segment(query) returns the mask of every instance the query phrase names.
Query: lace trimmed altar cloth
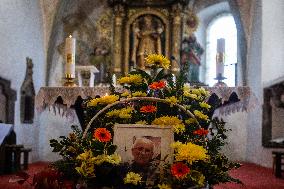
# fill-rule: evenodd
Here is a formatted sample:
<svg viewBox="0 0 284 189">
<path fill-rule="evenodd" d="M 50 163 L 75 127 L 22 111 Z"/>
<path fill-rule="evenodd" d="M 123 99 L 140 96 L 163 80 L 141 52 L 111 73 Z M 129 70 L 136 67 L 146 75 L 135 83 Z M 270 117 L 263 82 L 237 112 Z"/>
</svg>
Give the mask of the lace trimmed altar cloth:
<svg viewBox="0 0 284 189">
<path fill-rule="evenodd" d="M 89 98 L 87 97 L 103 96 L 110 93 L 109 86 L 96 86 L 94 87 L 42 87 L 38 93 L 36 97 L 36 107 L 39 112 L 43 111 L 46 107 L 54 107 L 56 101 L 58 97 L 62 98 L 64 106 L 58 105 L 63 109 L 62 113 L 68 115 L 68 109 L 70 109 L 70 106 L 75 104 L 76 101 L 79 96 L 84 99 Z M 222 106 L 215 110 L 215 116 L 222 115 L 228 115 L 235 112 L 243 111 L 247 111 L 251 109 L 255 106 L 257 102 L 257 98 L 255 96 L 251 91 L 249 87 L 243 86 L 237 87 L 204 87 L 209 91 L 211 95 L 215 94 L 219 98 L 222 100 L 222 104 L 227 101 L 228 102 L 232 94 L 235 93 L 239 100 L 238 102 L 230 103 Z M 116 87 L 116 91 L 121 92 L 124 90 L 126 90 L 121 87 Z"/>
</svg>

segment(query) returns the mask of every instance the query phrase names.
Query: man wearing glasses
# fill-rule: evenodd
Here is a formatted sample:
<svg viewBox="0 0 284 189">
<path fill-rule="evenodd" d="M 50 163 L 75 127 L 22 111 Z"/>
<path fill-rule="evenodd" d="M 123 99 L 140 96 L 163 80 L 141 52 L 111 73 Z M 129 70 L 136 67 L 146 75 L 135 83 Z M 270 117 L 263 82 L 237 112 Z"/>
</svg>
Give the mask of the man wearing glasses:
<svg viewBox="0 0 284 189">
<path fill-rule="evenodd" d="M 154 150 L 154 143 L 150 140 L 146 138 L 137 138 L 135 141 L 131 150 L 132 151 L 133 161 L 131 165 L 131 171 L 138 173 L 142 176 L 142 180 L 145 181 L 144 185 L 152 185 L 155 180 L 155 179 L 159 172 L 159 161 L 155 160 L 153 160 Z"/>
</svg>

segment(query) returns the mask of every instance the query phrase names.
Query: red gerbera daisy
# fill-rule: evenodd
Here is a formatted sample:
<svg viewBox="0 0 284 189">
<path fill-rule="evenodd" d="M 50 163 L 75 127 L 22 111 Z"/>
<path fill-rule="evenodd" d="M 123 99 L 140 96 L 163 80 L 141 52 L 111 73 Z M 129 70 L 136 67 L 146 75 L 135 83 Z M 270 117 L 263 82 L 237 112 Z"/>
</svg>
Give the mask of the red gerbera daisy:
<svg viewBox="0 0 284 189">
<path fill-rule="evenodd" d="M 181 162 L 179 162 L 174 164 L 173 164 L 171 168 L 171 172 L 173 176 L 174 176 L 178 179 L 182 179 L 185 178 L 190 171 L 189 167 L 185 164 Z"/>
<path fill-rule="evenodd" d="M 97 128 L 94 133 L 93 135 L 93 139 L 94 138 L 100 141 L 101 142 L 108 142 L 110 141 L 112 137 L 110 132 L 105 128 Z"/>
<path fill-rule="evenodd" d="M 193 132 L 193 134 L 201 136 L 206 136 L 207 135 L 209 131 L 204 129 L 205 128 L 200 128 L 202 129 L 199 129 Z"/>
<path fill-rule="evenodd" d="M 160 81 L 158 82 L 154 82 L 150 85 L 148 86 L 153 90 L 155 90 L 164 88 L 165 86 L 166 85 L 164 81 Z"/>
<path fill-rule="evenodd" d="M 140 108 L 140 112 L 145 113 L 152 113 L 157 111 L 157 108 L 155 106 L 151 105 L 145 105 L 147 106 L 143 106 Z"/>
</svg>

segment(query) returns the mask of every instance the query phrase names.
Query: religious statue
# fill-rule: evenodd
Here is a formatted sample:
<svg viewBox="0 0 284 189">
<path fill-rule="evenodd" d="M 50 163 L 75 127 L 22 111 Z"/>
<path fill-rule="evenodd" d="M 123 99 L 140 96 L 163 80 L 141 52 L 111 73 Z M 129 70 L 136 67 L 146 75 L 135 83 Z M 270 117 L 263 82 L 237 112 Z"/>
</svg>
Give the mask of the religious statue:
<svg viewBox="0 0 284 189">
<path fill-rule="evenodd" d="M 199 67 L 201 63 L 201 56 L 204 52 L 204 50 L 199 43 L 198 43 L 194 34 L 193 34 L 187 38 L 184 38 L 182 42 L 181 61 L 182 64 L 184 65 L 188 65 L 187 69 L 186 67 L 185 69 L 189 70 L 189 74 L 187 77 L 188 81 L 191 82 L 195 83 L 196 81 L 198 84 L 199 80 Z"/>
<path fill-rule="evenodd" d="M 131 62 L 135 64 L 136 64 L 137 68 L 141 69 L 145 69 L 144 58 L 149 54 L 162 54 L 162 47 L 161 36 L 164 30 L 162 23 L 157 19 L 155 23 L 154 22 L 153 16 L 149 15 L 146 15 L 140 19 L 138 19 L 132 24 L 133 40 L 133 48 L 131 54 Z"/>
</svg>

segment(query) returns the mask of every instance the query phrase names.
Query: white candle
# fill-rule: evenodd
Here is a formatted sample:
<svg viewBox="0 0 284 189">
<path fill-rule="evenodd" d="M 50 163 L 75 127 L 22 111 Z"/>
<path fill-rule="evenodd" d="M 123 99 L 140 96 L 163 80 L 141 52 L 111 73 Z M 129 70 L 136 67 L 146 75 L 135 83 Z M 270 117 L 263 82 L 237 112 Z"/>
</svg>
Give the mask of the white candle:
<svg viewBox="0 0 284 189">
<path fill-rule="evenodd" d="M 219 38 L 221 39 L 217 39 L 217 49 L 216 66 L 216 78 L 221 77 L 225 76 L 224 75 L 224 63 L 225 47 L 225 39 L 223 38 Z"/>
<path fill-rule="evenodd" d="M 114 73 L 112 77 L 112 82 L 113 86 L 116 86 L 117 85 L 117 81 L 116 76 Z"/>
<path fill-rule="evenodd" d="M 67 38 L 66 37 L 65 46 L 65 58 L 66 62 L 65 67 L 65 77 L 68 78 L 75 78 L 75 56 L 76 44 L 76 40 L 74 37 L 73 39 L 71 35 Z"/>
<path fill-rule="evenodd" d="M 225 53 L 225 39 L 224 38 L 221 38 L 217 39 L 217 53 Z"/>
</svg>

